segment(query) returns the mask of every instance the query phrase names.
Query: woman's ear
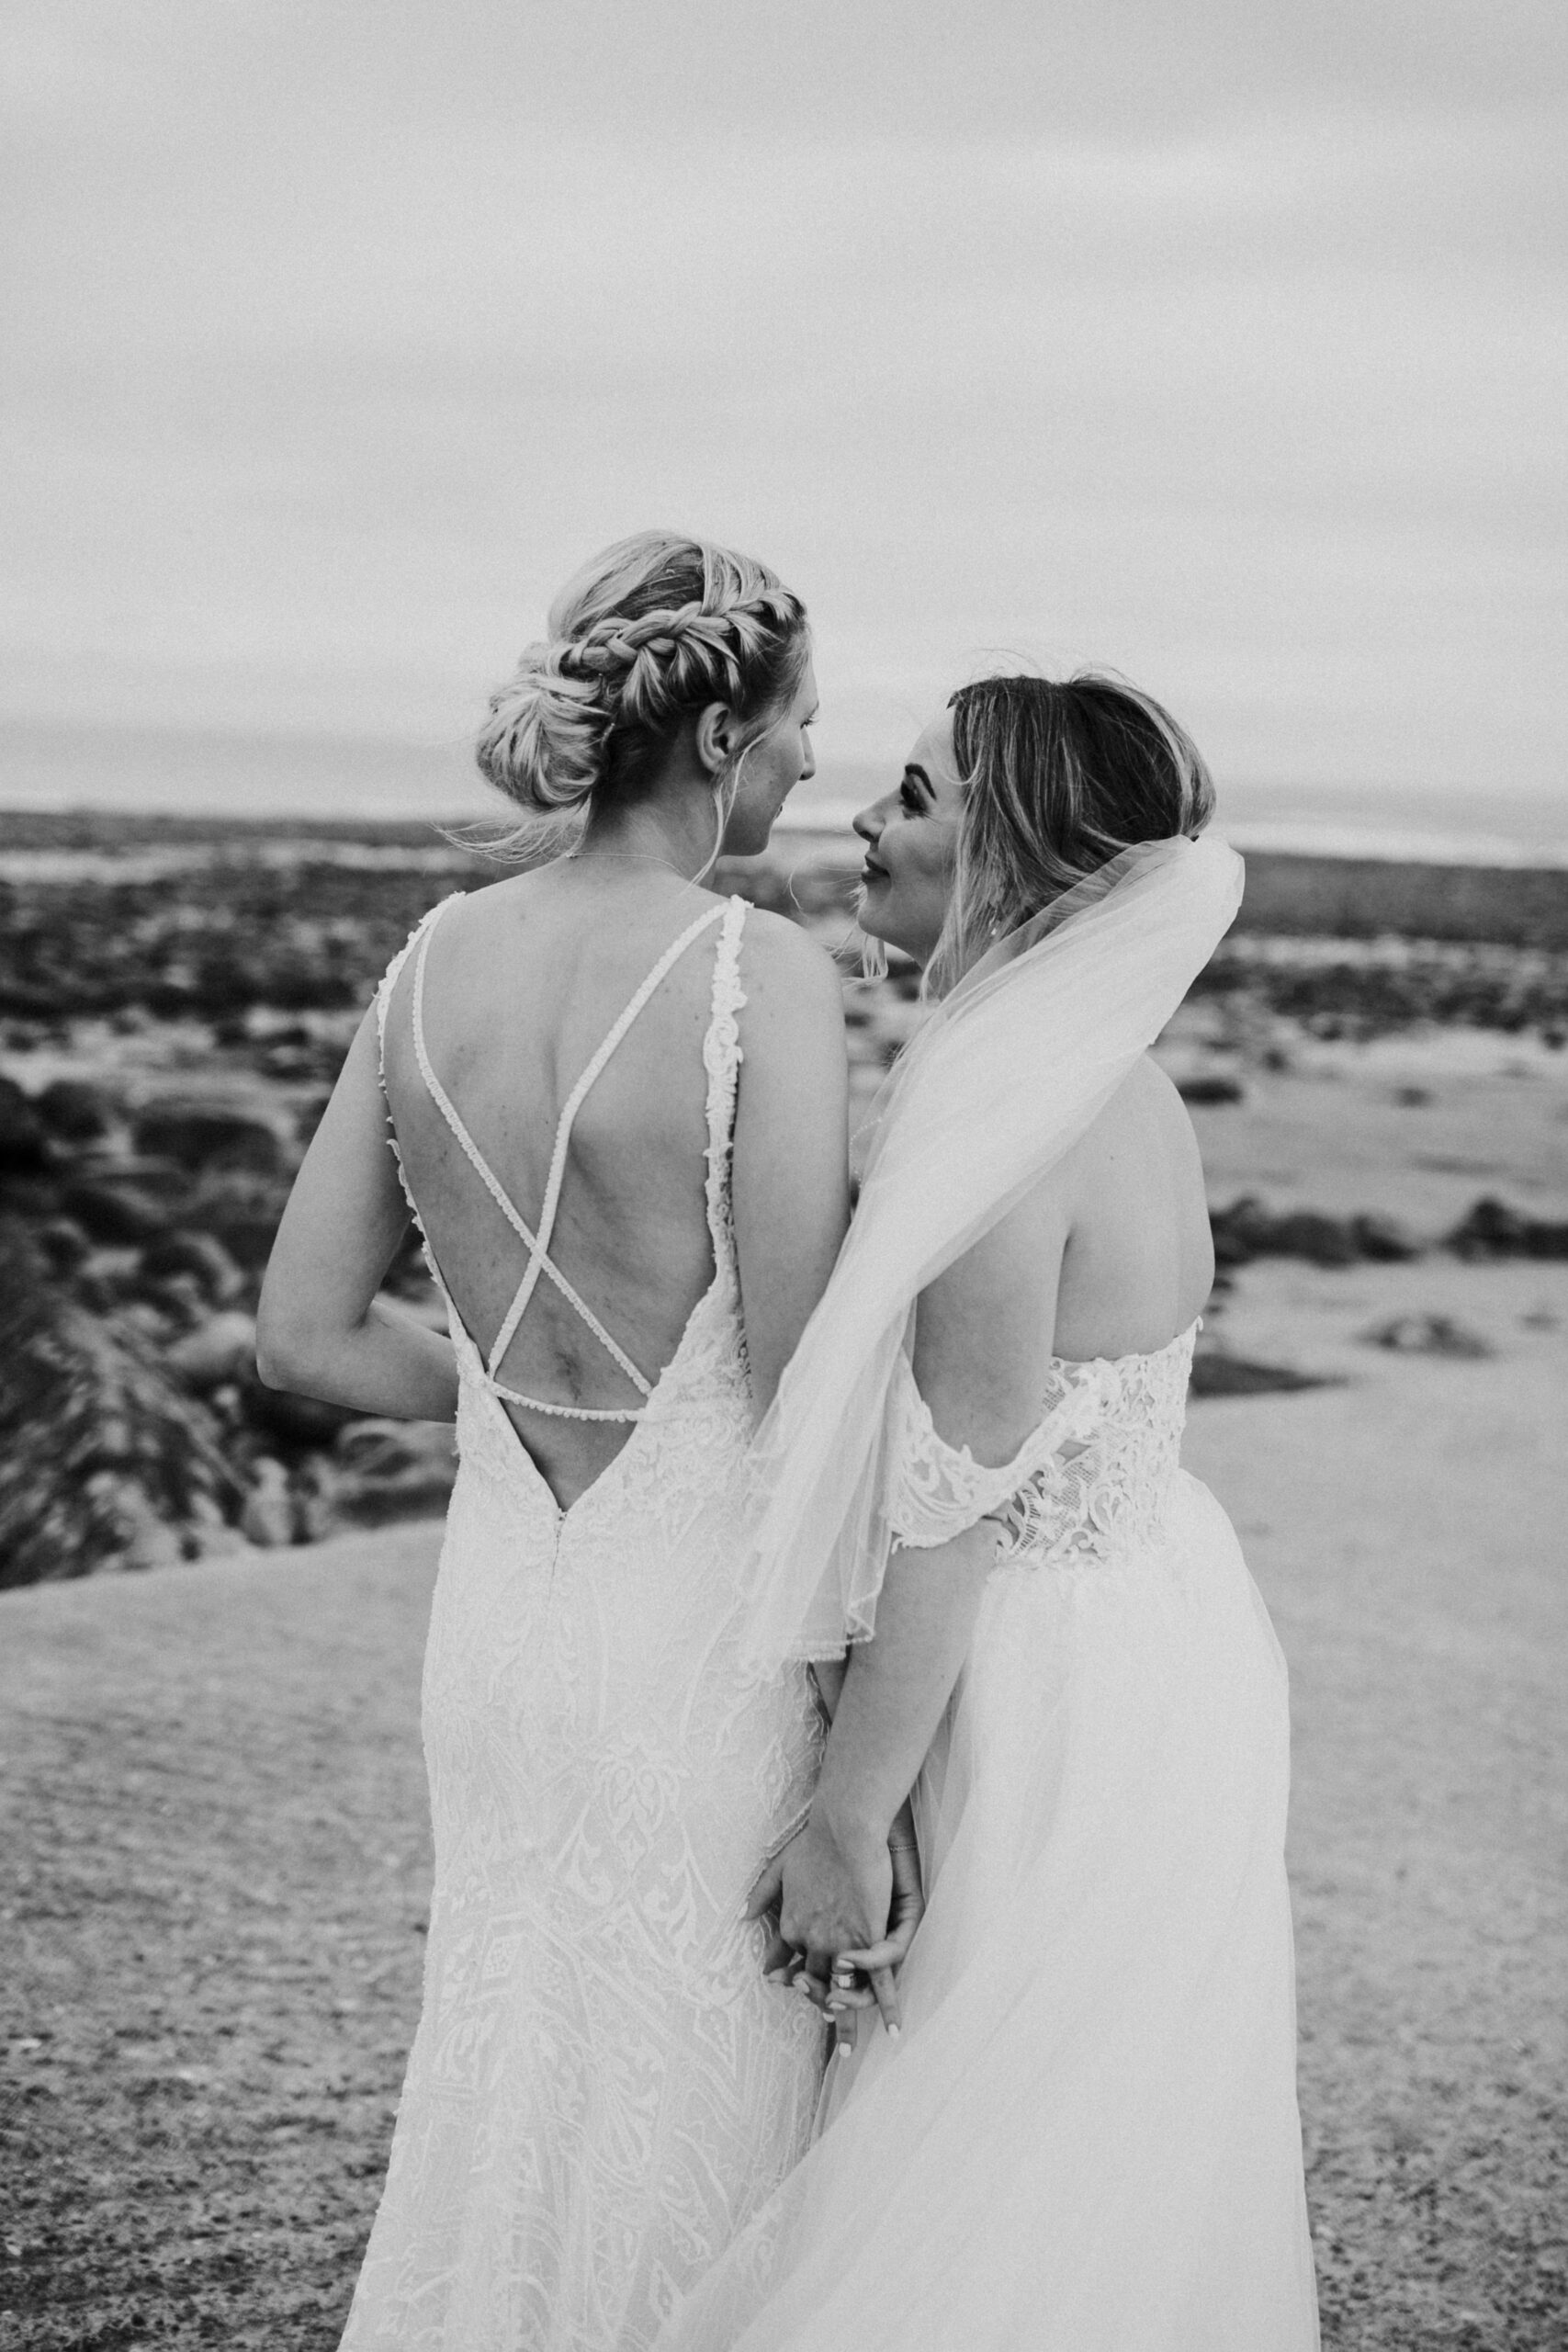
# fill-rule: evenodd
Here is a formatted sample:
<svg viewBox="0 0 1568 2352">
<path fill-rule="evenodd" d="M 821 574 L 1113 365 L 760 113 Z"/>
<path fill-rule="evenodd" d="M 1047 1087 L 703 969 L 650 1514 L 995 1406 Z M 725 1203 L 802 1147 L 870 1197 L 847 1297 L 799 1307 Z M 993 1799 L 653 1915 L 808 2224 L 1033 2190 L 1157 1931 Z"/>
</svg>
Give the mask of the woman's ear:
<svg viewBox="0 0 1568 2352">
<path fill-rule="evenodd" d="M 705 707 L 696 718 L 694 740 L 697 757 L 710 775 L 718 775 L 732 763 L 741 748 L 742 728 L 732 707 L 726 703 L 715 702 Z"/>
</svg>

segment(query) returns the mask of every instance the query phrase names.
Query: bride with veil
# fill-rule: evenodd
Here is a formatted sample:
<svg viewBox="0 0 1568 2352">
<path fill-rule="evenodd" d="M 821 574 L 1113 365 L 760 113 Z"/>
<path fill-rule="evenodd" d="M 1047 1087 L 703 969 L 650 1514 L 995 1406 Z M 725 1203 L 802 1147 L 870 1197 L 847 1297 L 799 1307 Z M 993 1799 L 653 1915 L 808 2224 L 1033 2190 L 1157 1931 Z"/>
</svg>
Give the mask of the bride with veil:
<svg viewBox="0 0 1568 2352">
<path fill-rule="evenodd" d="M 1200 1161 L 1183 1105 L 1146 1053 L 1235 914 L 1241 862 L 1203 831 L 1213 796 L 1195 748 L 1156 704 L 1112 681 L 1000 678 L 963 690 L 919 741 L 898 789 L 856 821 L 867 846 L 862 924 L 921 961 L 939 1006 L 885 1089 L 852 1233 L 753 1447 L 741 1664 L 763 1679 L 807 1658 L 837 1705 L 809 1820 L 756 1894 L 777 1926 L 770 1958 L 819 2007 L 862 2013 L 858 2048 L 836 2060 L 814 2148 L 672 2316 L 659 2352 L 1311 2352 L 1318 2339 L 1296 2101 L 1292 1933 L 1283 1851 L 1289 1770 L 1285 1665 L 1227 1519 L 1178 1460 L 1193 1340 L 1213 1271 Z M 928 1908 L 895 1890 L 887 1838 L 911 1786 Z"/>
</svg>

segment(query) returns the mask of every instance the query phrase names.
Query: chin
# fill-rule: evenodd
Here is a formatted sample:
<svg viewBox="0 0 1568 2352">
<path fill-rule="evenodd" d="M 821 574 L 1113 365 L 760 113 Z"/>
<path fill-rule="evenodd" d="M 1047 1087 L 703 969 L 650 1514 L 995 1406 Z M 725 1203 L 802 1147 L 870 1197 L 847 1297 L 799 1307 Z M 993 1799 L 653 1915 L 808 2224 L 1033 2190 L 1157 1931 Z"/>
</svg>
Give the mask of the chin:
<svg viewBox="0 0 1568 2352">
<path fill-rule="evenodd" d="M 898 948 L 899 944 L 885 927 L 876 910 L 874 890 L 862 881 L 856 885 L 853 901 L 854 916 L 858 928 L 868 937 Z"/>
<path fill-rule="evenodd" d="M 768 847 L 773 828 L 771 821 L 756 820 L 728 828 L 719 854 L 728 858 L 750 858 L 761 854 Z"/>
</svg>

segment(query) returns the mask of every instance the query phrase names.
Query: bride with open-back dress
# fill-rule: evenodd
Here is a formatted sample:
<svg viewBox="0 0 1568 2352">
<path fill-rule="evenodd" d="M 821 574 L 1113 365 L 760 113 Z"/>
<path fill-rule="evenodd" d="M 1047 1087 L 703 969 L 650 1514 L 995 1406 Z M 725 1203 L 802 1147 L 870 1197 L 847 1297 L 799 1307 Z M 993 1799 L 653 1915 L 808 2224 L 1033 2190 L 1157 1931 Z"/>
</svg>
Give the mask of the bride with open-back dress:
<svg viewBox="0 0 1568 2352">
<path fill-rule="evenodd" d="M 615 549 L 557 600 L 551 638 L 498 699 L 486 758 L 519 797 L 586 775 L 590 820 L 580 854 L 430 911 L 389 969 L 280 1237 L 261 1329 L 269 1375 L 395 1411 L 455 1411 L 460 1459 L 435 1588 L 422 1696 L 436 1851 L 423 2009 L 399 2111 L 389 2174 L 344 2341 L 350 2352 L 634 2352 L 804 2152 L 821 2084 L 823 2021 L 762 1977 L 744 1899 L 759 1867 L 803 1817 L 820 1750 L 820 1717 L 805 1667 L 747 1679 L 738 1668 L 738 1598 L 725 1544 L 761 1378 L 775 1376 L 828 1273 L 847 1212 L 837 980 L 795 927 L 690 886 L 720 844 L 754 852 L 809 757 L 814 694 L 802 608 L 759 565 L 653 536 Z M 372 1313 L 368 1338 L 353 1330 L 411 1214 L 420 1222 L 450 1340 Z M 346 1287 L 333 1253 L 358 1255 Z"/>
</svg>

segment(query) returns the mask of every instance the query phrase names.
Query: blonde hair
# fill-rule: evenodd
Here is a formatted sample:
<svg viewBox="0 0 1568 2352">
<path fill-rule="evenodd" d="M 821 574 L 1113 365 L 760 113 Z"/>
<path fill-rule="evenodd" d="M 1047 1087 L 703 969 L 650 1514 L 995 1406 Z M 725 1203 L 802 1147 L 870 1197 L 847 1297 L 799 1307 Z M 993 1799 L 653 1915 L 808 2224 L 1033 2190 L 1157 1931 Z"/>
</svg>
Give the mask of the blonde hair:
<svg viewBox="0 0 1568 2352">
<path fill-rule="evenodd" d="M 620 541 L 590 561 L 561 590 L 548 609 L 547 639 L 526 647 L 512 678 L 493 694 L 475 750 L 480 772 L 525 811 L 524 821 L 493 846 L 507 855 L 525 854 L 554 841 L 562 826 L 600 808 L 639 798 L 682 722 L 712 702 L 724 702 L 759 735 L 796 689 L 810 649 L 805 607 L 767 566 L 730 549 L 678 535 L 649 530 Z"/>
<path fill-rule="evenodd" d="M 925 974 L 926 991 L 942 994 L 991 943 L 1136 842 L 1200 833 L 1213 813 L 1214 789 L 1206 763 L 1190 737 L 1157 702 L 1118 678 L 1082 672 L 1066 683 L 1021 674 L 978 681 L 953 695 L 954 759 L 964 786 L 953 889 L 944 926 Z"/>
</svg>

